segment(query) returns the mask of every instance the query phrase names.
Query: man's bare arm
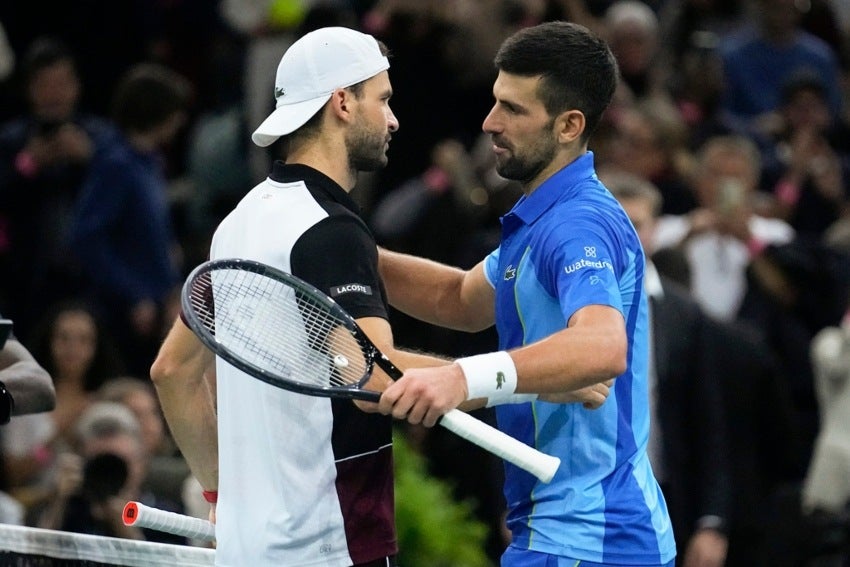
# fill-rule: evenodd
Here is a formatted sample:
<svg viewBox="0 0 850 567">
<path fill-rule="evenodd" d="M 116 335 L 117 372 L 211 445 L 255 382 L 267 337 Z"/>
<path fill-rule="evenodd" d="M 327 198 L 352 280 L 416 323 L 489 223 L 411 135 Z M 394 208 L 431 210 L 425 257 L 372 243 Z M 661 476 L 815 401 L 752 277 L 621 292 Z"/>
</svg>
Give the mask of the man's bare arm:
<svg viewBox="0 0 850 567">
<path fill-rule="evenodd" d="M 215 357 L 181 320 L 177 319 L 163 344 L 151 369 L 151 377 L 155 385 L 163 412 L 175 441 L 186 459 L 193 473 L 205 490 L 218 490 L 218 465 L 217 420 L 215 406 Z"/>
<path fill-rule="evenodd" d="M 387 290 L 390 304 L 406 314 L 423 321 L 447 328 L 473 332 L 488 328 L 495 323 L 495 292 L 484 276 L 483 261 L 468 271 L 409 255 L 379 249 L 379 269 Z"/>
<path fill-rule="evenodd" d="M 370 317 L 358 319 L 357 323 L 377 348 L 389 358 L 394 365 L 402 371 L 414 367 L 423 368 L 448 365 L 453 361 L 435 354 L 414 352 L 409 350 L 400 349 L 395 347 L 391 328 L 389 322 L 382 318 Z M 369 390 L 383 391 L 394 381 L 382 371 L 378 369 L 374 373 L 368 385 Z M 466 401 L 458 408 L 467 411 L 483 407 L 487 400 Z M 359 403 L 357 405 L 366 411 L 374 411 L 378 408 L 373 404 Z"/>
<path fill-rule="evenodd" d="M 551 395 L 557 401 L 565 393 L 591 387 L 575 399 L 597 408 L 604 400 L 613 379 L 626 371 L 628 347 L 624 320 L 620 312 L 608 306 L 592 305 L 581 309 L 570 319 L 569 327 L 542 340 L 504 353 L 482 355 L 491 359 L 496 358 L 515 368 L 516 380 L 515 392 Z M 471 396 L 475 398 L 481 397 L 470 393 L 472 380 L 458 362 L 445 366 L 412 368 L 406 371 L 404 377 L 387 388 L 379 405 L 380 411 L 400 419 L 432 426 L 441 415 L 465 402 Z M 500 382 L 494 381 L 492 386 L 501 387 Z"/>
</svg>

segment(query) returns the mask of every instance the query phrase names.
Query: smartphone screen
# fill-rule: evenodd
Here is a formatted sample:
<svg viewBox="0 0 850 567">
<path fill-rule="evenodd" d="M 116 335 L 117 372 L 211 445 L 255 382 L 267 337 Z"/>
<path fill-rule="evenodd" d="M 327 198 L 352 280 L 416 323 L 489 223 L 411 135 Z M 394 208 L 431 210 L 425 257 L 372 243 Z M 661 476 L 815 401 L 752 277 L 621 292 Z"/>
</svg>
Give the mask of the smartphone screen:
<svg viewBox="0 0 850 567">
<path fill-rule="evenodd" d="M 745 194 L 745 189 L 743 183 L 737 179 L 733 178 L 725 178 L 720 181 L 718 203 L 721 212 L 728 213 L 732 212 L 738 209 L 744 204 Z"/>
</svg>

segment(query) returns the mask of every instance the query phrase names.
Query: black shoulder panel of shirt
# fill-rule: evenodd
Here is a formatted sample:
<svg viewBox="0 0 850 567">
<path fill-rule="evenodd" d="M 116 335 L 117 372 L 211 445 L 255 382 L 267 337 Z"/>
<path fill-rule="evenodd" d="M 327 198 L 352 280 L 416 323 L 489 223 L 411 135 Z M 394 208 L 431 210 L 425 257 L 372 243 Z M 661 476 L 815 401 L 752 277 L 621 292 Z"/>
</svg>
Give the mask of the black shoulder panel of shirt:
<svg viewBox="0 0 850 567">
<path fill-rule="evenodd" d="M 328 213 L 328 217 L 318 222 L 303 233 L 293 247 L 290 260 L 292 273 L 330 296 L 354 318 L 369 317 L 389 318 L 385 291 L 378 272 L 378 260 L 376 243 L 373 235 L 359 213 L 359 208 L 347 192 L 331 179 L 322 173 L 305 165 L 276 163 L 270 179 L 282 183 L 303 181 L 317 203 Z"/>
</svg>

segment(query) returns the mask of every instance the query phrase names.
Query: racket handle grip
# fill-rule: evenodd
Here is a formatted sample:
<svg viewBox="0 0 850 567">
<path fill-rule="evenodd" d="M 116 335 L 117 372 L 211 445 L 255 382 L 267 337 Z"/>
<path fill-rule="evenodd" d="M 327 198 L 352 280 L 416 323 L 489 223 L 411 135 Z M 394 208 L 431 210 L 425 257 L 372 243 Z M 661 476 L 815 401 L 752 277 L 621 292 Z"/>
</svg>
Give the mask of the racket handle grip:
<svg viewBox="0 0 850 567">
<path fill-rule="evenodd" d="M 138 502 L 130 501 L 124 507 L 122 518 L 125 525 L 151 529 L 202 541 L 215 541 L 215 527 L 211 522 L 197 518 L 153 508 Z"/>
<path fill-rule="evenodd" d="M 551 481 L 560 465 L 561 459 L 541 452 L 460 410 L 452 410 L 441 417 L 440 423 L 443 427 L 534 475 L 543 482 L 547 483 Z"/>
</svg>

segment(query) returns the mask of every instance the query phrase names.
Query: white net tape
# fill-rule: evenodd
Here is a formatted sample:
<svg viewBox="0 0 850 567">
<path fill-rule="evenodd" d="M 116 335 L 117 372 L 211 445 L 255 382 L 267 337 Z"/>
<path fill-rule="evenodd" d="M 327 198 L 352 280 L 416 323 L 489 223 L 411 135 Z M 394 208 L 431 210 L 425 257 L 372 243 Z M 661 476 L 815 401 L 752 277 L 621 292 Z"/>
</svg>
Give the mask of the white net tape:
<svg viewBox="0 0 850 567">
<path fill-rule="evenodd" d="M 71 565 L 76 561 L 83 564 L 87 561 L 110 565 L 118 565 L 132 567 L 146 567 L 209 566 L 214 565 L 214 549 L 175 545 L 72 533 L 9 525 L 0 525 L 0 553 L 12 553 L 24 556 L 45 557 L 64 560 L 63 565 Z M 30 562 L 23 561 L 3 564 L 18 565 L 51 565 L 49 562 L 34 560 Z"/>
</svg>

